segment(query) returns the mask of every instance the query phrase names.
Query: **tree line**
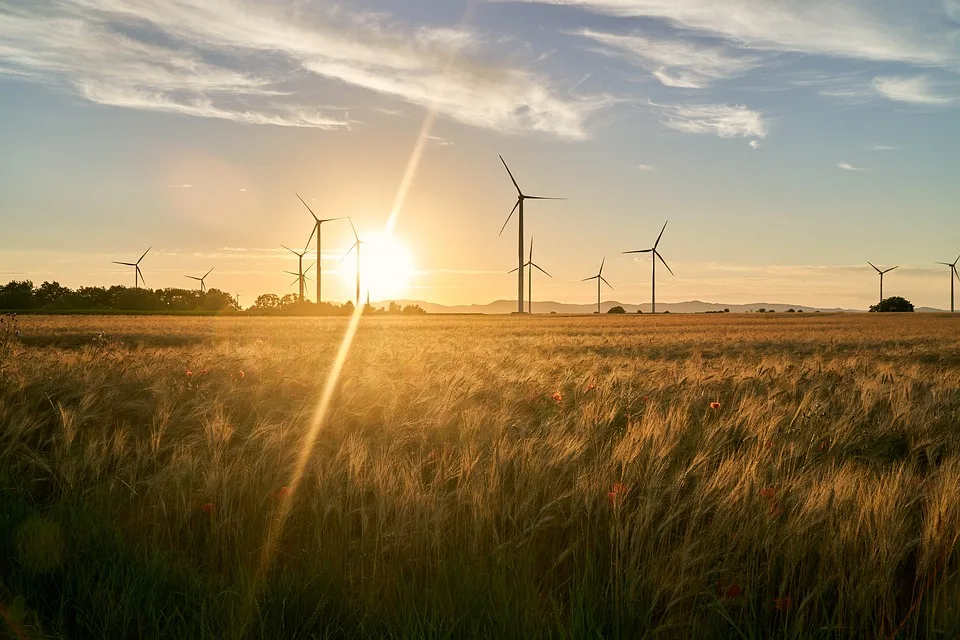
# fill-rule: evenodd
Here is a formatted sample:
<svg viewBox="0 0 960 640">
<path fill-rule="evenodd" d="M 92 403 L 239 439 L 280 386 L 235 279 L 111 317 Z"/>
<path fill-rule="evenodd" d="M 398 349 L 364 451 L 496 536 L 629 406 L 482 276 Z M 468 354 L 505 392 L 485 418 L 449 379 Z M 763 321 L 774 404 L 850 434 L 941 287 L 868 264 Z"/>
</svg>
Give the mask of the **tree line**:
<svg viewBox="0 0 960 640">
<path fill-rule="evenodd" d="M 167 288 L 161 289 L 133 288 L 116 285 L 109 287 L 82 287 L 71 289 L 56 282 L 44 282 L 37 287 L 30 280 L 14 281 L 0 287 L 0 311 L 98 312 L 154 312 L 241 313 L 255 315 L 351 315 L 355 306 L 349 301 L 343 304 L 300 302 L 295 295 L 261 294 L 248 309 L 241 309 L 239 302 L 233 295 L 214 288 L 201 292 L 194 289 Z M 402 306 L 392 302 L 387 307 L 376 308 L 369 306 L 364 310 L 368 313 L 401 314 L 409 315 L 427 313 L 418 305 Z"/>
</svg>

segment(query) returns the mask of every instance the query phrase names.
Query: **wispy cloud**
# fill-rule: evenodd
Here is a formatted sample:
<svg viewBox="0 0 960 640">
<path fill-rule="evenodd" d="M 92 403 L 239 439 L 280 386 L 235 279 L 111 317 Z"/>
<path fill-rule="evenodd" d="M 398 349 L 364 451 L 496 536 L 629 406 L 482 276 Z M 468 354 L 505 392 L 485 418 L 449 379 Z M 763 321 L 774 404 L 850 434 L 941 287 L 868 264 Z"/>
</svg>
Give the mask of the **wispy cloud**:
<svg viewBox="0 0 960 640">
<path fill-rule="evenodd" d="M 898 150 L 900 147 L 895 146 L 872 143 L 873 144 L 864 145 L 863 148 L 864 149 L 871 152 L 884 152 Z"/>
<path fill-rule="evenodd" d="M 322 5 L 307 9 L 245 0 L 53 0 L 0 7 L 0 73 L 16 73 L 27 79 L 68 87 L 90 101 L 114 106 L 224 119 L 242 123 L 337 129 L 350 127 L 350 118 L 342 109 L 308 106 L 318 78 L 364 89 L 410 104 L 436 108 L 440 114 L 471 125 L 509 132 L 536 131 L 568 138 L 585 138 L 585 121 L 595 111 L 611 103 L 603 96 L 571 96 L 542 76 L 523 69 L 488 63 L 491 42 L 467 30 L 438 27 L 411 28 L 392 23 L 386 17 Z"/>
<path fill-rule="evenodd" d="M 637 171 L 646 172 L 654 171 L 657 168 L 653 165 L 647 164 L 640 164 L 636 166 Z"/>
<path fill-rule="evenodd" d="M 862 172 L 867 170 L 860 167 L 857 167 L 845 161 L 842 161 L 837 164 L 838 168 L 844 171 L 857 172 Z"/>
<path fill-rule="evenodd" d="M 594 50 L 608 56 L 617 57 L 648 71 L 661 83 L 670 87 L 698 89 L 706 87 L 719 80 L 739 75 L 757 66 L 761 59 L 755 55 L 735 54 L 732 48 L 726 45 L 708 44 L 697 38 L 677 39 L 651 38 L 639 32 L 623 35 L 585 29 L 571 33 L 596 43 Z"/>
<path fill-rule="evenodd" d="M 873 89 L 882 96 L 890 100 L 924 106 L 941 106 L 950 104 L 956 101 L 954 97 L 944 94 L 940 88 L 926 75 L 912 77 L 902 76 L 883 76 L 874 78 L 872 85 Z"/>
<path fill-rule="evenodd" d="M 450 146 L 454 145 L 454 140 L 448 138 L 444 138 L 439 136 L 428 136 L 428 139 L 440 146 Z"/>
<path fill-rule="evenodd" d="M 522 0 L 528 2 L 581 7 L 594 12 L 623 17 L 643 17 L 661 20 L 679 28 L 722 38 L 750 49 L 811 54 L 871 61 L 892 61 L 923 65 L 956 65 L 959 57 L 946 5 L 942 0 L 914 0 L 910 2 L 877 2 L 873 0 L 807 0 L 801 3 L 765 0 L 731 0 L 722 2 L 715 0 Z"/>
<path fill-rule="evenodd" d="M 189 189 L 193 187 L 193 185 L 191 184 L 171 184 L 169 188 Z"/>
<path fill-rule="evenodd" d="M 764 139 L 768 132 L 766 121 L 762 113 L 742 105 L 709 104 L 705 105 L 659 105 L 650 103 L 664 115 L 662 122 L 669 127 L 686 133 L 701 134 L 713 134 L 723 138 L 752 138 L 754 142 Z"/>
</svg>

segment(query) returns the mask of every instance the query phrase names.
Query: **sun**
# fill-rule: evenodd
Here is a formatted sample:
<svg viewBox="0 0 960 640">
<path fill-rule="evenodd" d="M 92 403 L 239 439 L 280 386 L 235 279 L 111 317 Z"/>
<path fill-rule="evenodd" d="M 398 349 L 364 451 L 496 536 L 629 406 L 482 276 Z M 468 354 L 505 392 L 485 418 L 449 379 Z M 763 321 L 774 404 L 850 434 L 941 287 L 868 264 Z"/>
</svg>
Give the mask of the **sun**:
<svg viewBox="0 0 960 640">
<path fill-rule="evenodd" d="M 409 289 L 414 271 L 414 264 L 412 254 L 404 242 L 395 236 L 384 233 L 364 239 L 361 251 L 361 295 L 364 300 L 369 292 L 370 301 L 382 301 L 408 297 Z M 353 286 L 354 284 L 354 269 L 340 269 Z M 356 259 L 352 257 L 346 260 Z"/>
</svg>

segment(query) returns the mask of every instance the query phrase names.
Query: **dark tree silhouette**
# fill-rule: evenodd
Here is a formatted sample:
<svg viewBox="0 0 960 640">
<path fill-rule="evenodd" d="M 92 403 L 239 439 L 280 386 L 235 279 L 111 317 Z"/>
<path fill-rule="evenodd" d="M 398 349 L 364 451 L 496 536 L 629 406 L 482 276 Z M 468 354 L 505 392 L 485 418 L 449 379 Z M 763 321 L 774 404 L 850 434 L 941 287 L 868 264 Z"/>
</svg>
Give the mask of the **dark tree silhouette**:
<svg viewBox="0 0 960 640">
<path fill-rule="evenodd" d="M 881 301 L 877 304 L 870 307 L 870 312 L 914 312 L 914 305 L 910 302 L 902 297 L 898 296 L 892 296 Z"/>
</svg>

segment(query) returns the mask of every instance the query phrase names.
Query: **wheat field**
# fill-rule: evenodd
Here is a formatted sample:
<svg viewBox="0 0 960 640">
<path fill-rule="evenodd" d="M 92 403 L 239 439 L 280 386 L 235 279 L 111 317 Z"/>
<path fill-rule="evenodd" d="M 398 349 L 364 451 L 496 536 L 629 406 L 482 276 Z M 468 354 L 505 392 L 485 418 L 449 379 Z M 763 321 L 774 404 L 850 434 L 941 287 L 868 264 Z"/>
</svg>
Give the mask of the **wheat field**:
<svg viewBox="0 0 960 640">
<path fill-rule="evenodd" d="M 318 436 L 307 452 L 304 438 L 347 326 L 347 319 L 32 317 L 6 321 L 0 337 L 0 634 L 15 638 L 860 638 L 960 638 L 960 319 L 942 315 L 753 314 L 746 316 L 460 317 L 366 318 L 361 321 Z M 298 482 L 291 476 L 302 453 L 307 467 Z"/>
</svg>

